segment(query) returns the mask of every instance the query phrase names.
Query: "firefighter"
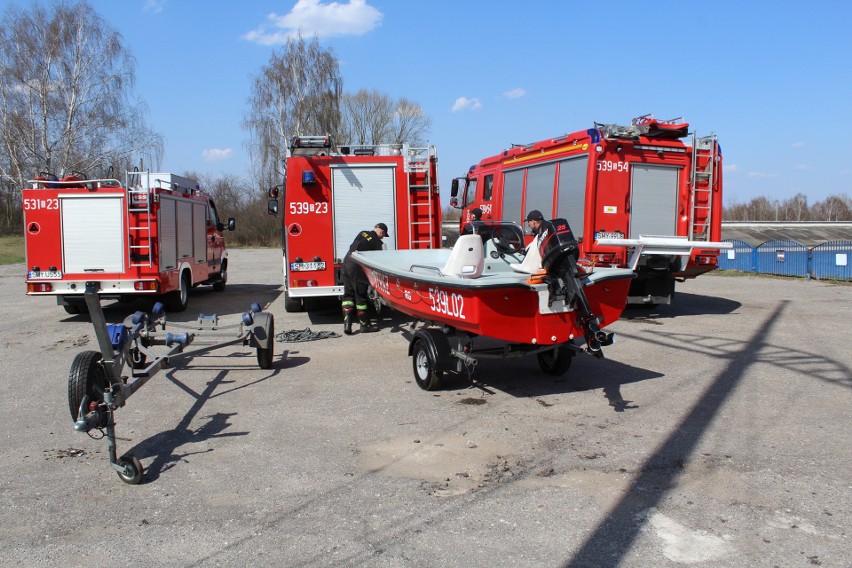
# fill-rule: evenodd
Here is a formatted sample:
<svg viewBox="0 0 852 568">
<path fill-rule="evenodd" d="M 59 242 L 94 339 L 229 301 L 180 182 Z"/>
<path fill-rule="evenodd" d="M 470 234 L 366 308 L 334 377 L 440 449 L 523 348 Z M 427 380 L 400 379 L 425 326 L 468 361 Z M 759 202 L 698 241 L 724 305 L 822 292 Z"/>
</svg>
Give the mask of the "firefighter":
<svg viewBox="0 0 852 568">
<path fill-rule="evenodd" d="M 372 231 L 362 231 L 357 235 L 344 259 L 342 277 L 344 288 L 342 303 L 344 322 L 344 334 L 352 335 L 352 312 L 356 311 L 360 326 L 360 331 L 364 333 L 377 332 L 378 328 L 369 321 L 366 314 L 367 306 L 367 291 L 369 283 L 362 269 L 351 257 L 352 251 L 382 250 L 382 239 L 388 235 L 387 225 L 383 223 L 377 223 Z"/>
<path fill-rule="evenodd" d="M 479 234 L 484 244 L 491 238 L 491 232 L 488 226 L 484 225 L 481 218 L 483 213 L 481 209 L 477 207 L 470 211 L 471 216 L 469 222 L 462 227 L 461 235 L 472 234 Z M 474 222 L 480 222 L 475 225 Z"/>
<path fill-rule="evenodd" d="M 540 246 L 541 242 L 546 235 L 547 231 L 542 225 L 544 220 L 542 213 L 538 210 L 531 210 L 526 217 L 526 221 L 529 225 L 531 232 L 536 238 L 536 246 Z"/>
<path fill-rule="evenodd" d="M 474 228 L 472 223 L 475 221 L 481 221 L 482 211 L 480 208 L 475 208 L 470 211 L 470 219 L 468 223 L 463 227 L 461 234 L 474 234 Z"/>
</svg>

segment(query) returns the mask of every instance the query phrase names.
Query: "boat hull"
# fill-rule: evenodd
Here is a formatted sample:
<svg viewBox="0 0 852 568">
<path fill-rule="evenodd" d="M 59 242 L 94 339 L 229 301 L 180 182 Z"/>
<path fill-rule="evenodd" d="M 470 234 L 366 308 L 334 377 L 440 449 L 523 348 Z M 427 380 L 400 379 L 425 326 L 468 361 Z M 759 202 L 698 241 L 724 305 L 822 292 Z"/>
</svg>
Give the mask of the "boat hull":
<svg viewBox="0 0 852 568">
<path fill-rule="evenodd" d="M 472 334 L 491 337 L 509 342 L 539 345 L 556 345 L 571 341 L 584 342 L 584 332 L 579 312 L 563 305 L 558 301 L 549 306 L 547 286 L 541 283 L 530 283 L 527 275 L 517 275 L 514 282 L 507 276 L 486 276 L 473 280 L 457 278 L 430 277 L 412 273 L 405 274 L 378 266 L 363 257 L 357 258 L 372 286 L 388 305 L 415 318 L 446 325 Z M 593 279 L 585 276 L 581 281 L 592 313 L 600 319 L 599 327 L 604 328 L 619 318 L 626 304 L 632 272 L 620 269 L 604 269 L 613 272 L 600 274 Z"/>
</svg>

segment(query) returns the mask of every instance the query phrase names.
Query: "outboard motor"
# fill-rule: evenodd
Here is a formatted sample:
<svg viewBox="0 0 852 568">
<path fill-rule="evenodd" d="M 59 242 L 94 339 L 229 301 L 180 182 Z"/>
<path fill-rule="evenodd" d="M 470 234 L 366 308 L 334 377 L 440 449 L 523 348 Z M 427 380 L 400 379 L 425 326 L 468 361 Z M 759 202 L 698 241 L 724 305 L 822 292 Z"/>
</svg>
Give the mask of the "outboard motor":
<svg viewBox="0 0 852 568">
<path fill-rule="evenodd" d="M 548 286 L 549 298 L 548 302 L 550 306 L 555 300 L 562 299 L 565 305 L 578 311 L 589 351 L 600 355 L 601 345 L 611 343 L 609 335 L 599 329 L 600 319 L 592 313 L 584 292 L 577 266 L 579 255 L 579 245 L 566 219 L 558 218 L 543 222 L 540 231 L 542 236 L 539 247 L 543 267 L 548 272 L 545 281 Z"/>
</svg>

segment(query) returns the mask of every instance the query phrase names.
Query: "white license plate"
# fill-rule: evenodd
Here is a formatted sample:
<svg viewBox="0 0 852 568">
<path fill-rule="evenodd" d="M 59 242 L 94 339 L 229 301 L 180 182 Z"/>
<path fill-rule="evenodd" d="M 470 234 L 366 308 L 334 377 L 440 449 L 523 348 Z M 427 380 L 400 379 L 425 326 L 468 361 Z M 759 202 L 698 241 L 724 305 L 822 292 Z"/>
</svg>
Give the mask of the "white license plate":
<svg viewBox="0 0 852 568">
<path fill-rule="evenodd" d="M 62 271 L 32 271 L 28 273 L 28 279 L 62 279 Z"/>
<path fill-rule="evenodd" d="M 290 265 L 290 271 L 306 271 L 325 270 L 326 266 L 326 262 L 314 262 L 292 263 Z"/>
<path fill-rule="evenodd" d="M 595 232 L 595 239 L 624 239 L 624 234 L 619 232 Z"/>
</svg>

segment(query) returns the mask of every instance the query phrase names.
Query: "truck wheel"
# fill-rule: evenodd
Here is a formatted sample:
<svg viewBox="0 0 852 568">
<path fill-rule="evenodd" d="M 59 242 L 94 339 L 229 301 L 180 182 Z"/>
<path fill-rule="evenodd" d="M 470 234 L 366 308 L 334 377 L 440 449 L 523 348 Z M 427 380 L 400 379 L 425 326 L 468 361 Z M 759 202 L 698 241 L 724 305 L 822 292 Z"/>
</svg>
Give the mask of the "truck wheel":
<svg viewBox="0 0 852 568">
<path fill-rule="evenodd" d="M 82 310 L 80 305 L 74 304 L 63 304 L 63 308 L 68 314 L 75 315 L 80 314 Z"/>
<path fill-rule="evenodd" d="M 444 372 L 436 371 L 436 363 L 425 339 L 417 339 L 412 348 L 412 357 L 414 377 L 417 384 L 421 388 L 428 391 L 437 390 L 441 385 L 441 380 Z"/>
<path fill-rule="evenodd" d="M 90 401 L 99 403 L 104 401 L 104 394 L 109 387 L 109 383 L 105 370 L 101 364 L 101 353 L 93 351 L 83 351 L 74 358 L 70 370 L 68 382 L 68 396 L 69 408 L 73 421 L 77 420 L 80 405 L 84 397 L 88 396 Z"/>
<path fill-rule="evenodd" d="M 227 281 L 227 262 L 223 261 L 221 264 L 218 279 L 214 281 L 212 286 L 214 291 L 224 291 Z"/>
<path fill-rule="evenodd" d="M 181 277 L 179 290 L 166 294 L 164 298 L 164 303 L 168 311 L 175 312 L 181 312 L 185 311 L 188 305 L 188 300 L 190 284 L 189 279 L 188 272 L 184 272 Z"/>
<path fill-rule="evenodd" d="M 301 312 L 303 309 L 303 303 L 301 299 L 295 299 L 291 298 L 285 289 L 284 296 L 284 302 L 285 312 L 290 313 Z"/>
<path fill-rule="evenodd" d="M 567 347 L 561 347 L 554 350 L 541 353 L 537 355 L 538 362 L 543 372 L 547 374 L 556 376 L 563 375 L 570 367 L 575 353 Z"/>
</svg>

